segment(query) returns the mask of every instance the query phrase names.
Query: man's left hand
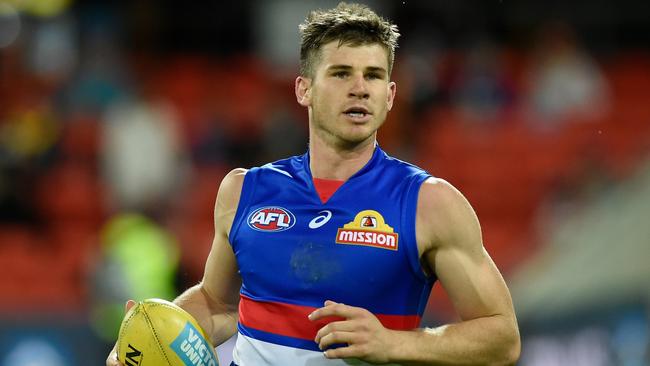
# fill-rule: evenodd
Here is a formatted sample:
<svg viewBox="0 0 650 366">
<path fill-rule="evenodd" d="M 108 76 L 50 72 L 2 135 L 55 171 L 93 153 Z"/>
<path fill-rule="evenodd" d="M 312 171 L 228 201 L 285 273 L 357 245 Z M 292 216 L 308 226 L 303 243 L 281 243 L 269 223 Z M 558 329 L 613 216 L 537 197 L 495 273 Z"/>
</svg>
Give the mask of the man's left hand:
<svg viewBox="0 0 650 366">
<path fill-rule="evenodd" d="M 384 327 L 376 316 L 366 309 L 326 300 L 323 307 L 316 310 L 309 315 L 309 320 L 314 321 L 328 317 L 340 317 L 346 320 L 332 322 L 321 328 L 317 333 L 315 341 L 324 352 L 325 356 L 330 359 L 339 358 L 358 358 L 371 363 L 389 363 L 388 355 L 391 347 L 395 346 L 391 339 L 394 332 Z M 335 344 L 347 344 L 347 346 L 333 349 L 326 349 Z"/>
</svg>

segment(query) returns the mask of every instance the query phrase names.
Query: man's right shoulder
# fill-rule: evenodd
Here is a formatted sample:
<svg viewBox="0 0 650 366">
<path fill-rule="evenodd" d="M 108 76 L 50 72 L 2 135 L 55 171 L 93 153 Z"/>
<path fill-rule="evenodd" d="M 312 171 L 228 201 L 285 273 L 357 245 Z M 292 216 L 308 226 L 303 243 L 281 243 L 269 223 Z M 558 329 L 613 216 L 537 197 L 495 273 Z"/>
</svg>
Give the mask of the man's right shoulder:
<svg viewBox="0 0 650 366">
<path fill-rule="evenodd" d="M 248 171 L 248 169 L 242 168 L 235 168 L 228 173 L 227 173 L 225 177 L 223 178 L 222 183 L 236 184 L 238 182 L 243 182 L 243 180 L 245 176 Z"/>
<path fill-rule="evenodd" d="M 223 178 L 219 187 L 218 196 L 218 200 L 220 201 L 227 206 L 237 205 L 242 189 L 245 176 L 248 170 L 243 168 L 236 168 L 232 170 Z"/>
<path fill-rule="evenodd" d="M 230 171 L 222 180 L 219 190 L 219 195 L 235 195 L 237 199 L 236 199 L 235 203 L 237 203 L 243 186 L 245 176 L 248 174 L 252 174 L 256 177 L 262 175 L 269 174 L 280 174 L 292 178 L 295 164 L 302 164 L 303 156 L 293 156 L 287 158 L 275 161 L 256 167 L 250 169 L 240 168 L 236 168 Z"/>
</svg>

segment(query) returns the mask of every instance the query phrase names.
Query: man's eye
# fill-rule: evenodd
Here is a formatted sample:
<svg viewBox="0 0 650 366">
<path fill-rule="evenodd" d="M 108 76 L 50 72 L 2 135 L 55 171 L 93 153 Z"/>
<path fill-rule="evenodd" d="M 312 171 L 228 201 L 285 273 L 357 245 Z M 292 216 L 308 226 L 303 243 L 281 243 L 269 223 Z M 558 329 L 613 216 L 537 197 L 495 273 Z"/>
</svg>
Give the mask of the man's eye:
<svg viewBox="0 0 650 366">
<path fill-rule="evenodd" d="M 377 74 L 369 74 L 365 77 L 370 80 L 380 79 L 381 77 Z"/>
<path fill-rule="evenodd" d="M 342 78 L 348 75 L 346 74 L 348 73 L 341 71 L 339 72 L 337 72 L 333 74 L 335 77 Z"/>
</svg>

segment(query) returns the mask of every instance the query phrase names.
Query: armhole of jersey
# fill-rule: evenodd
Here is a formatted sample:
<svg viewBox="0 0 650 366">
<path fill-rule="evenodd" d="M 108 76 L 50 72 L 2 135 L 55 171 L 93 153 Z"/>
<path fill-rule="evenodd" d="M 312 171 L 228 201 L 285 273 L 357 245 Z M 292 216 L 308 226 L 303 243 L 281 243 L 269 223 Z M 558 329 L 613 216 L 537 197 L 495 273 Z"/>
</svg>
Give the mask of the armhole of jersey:
<svg viewBox="0 0 650 366">
<path fill-rule="evenodd" d="M 422 184 L 431 176 L 425 173 L 420 173 L 412 177 L 406 192 L 405 197 L 402 203 L 402 225 L 404 238 L 404 242 L 410 267 L 416 277 L 428 283 L 436 279 L 432 276 L 427 276 L 420 264 L 418 252 L 416 233 L 416 218 L 419 194 Z"/>
<path fill-rule="evenodd" d="M 235 241 L 240 227 L 245 218 L 243 217 L 248 208 L 249 202 L 254 193 L 257 168 L 251 168 L 245 174 L 237 209 L 229 235 L 228 239 L 231 246 L 235 249 Z"/>
</svg>

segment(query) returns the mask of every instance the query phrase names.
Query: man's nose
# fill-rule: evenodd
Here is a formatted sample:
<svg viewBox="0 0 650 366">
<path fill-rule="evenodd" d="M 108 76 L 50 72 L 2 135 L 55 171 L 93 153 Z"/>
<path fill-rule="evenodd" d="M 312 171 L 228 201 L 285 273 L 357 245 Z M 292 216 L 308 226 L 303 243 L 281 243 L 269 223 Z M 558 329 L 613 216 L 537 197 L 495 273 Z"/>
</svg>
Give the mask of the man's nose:
<svg viewBox="0 0 650 366">
<path fill-rule="evenodd" d="M 367 87 L 366 81 L 363 75 L 353 77 L 352 84 L 349 91 L 349 97 L 353 97 L 361 99 L 365 99 L 369 98 L 368 88 Z"/>
</svg>

